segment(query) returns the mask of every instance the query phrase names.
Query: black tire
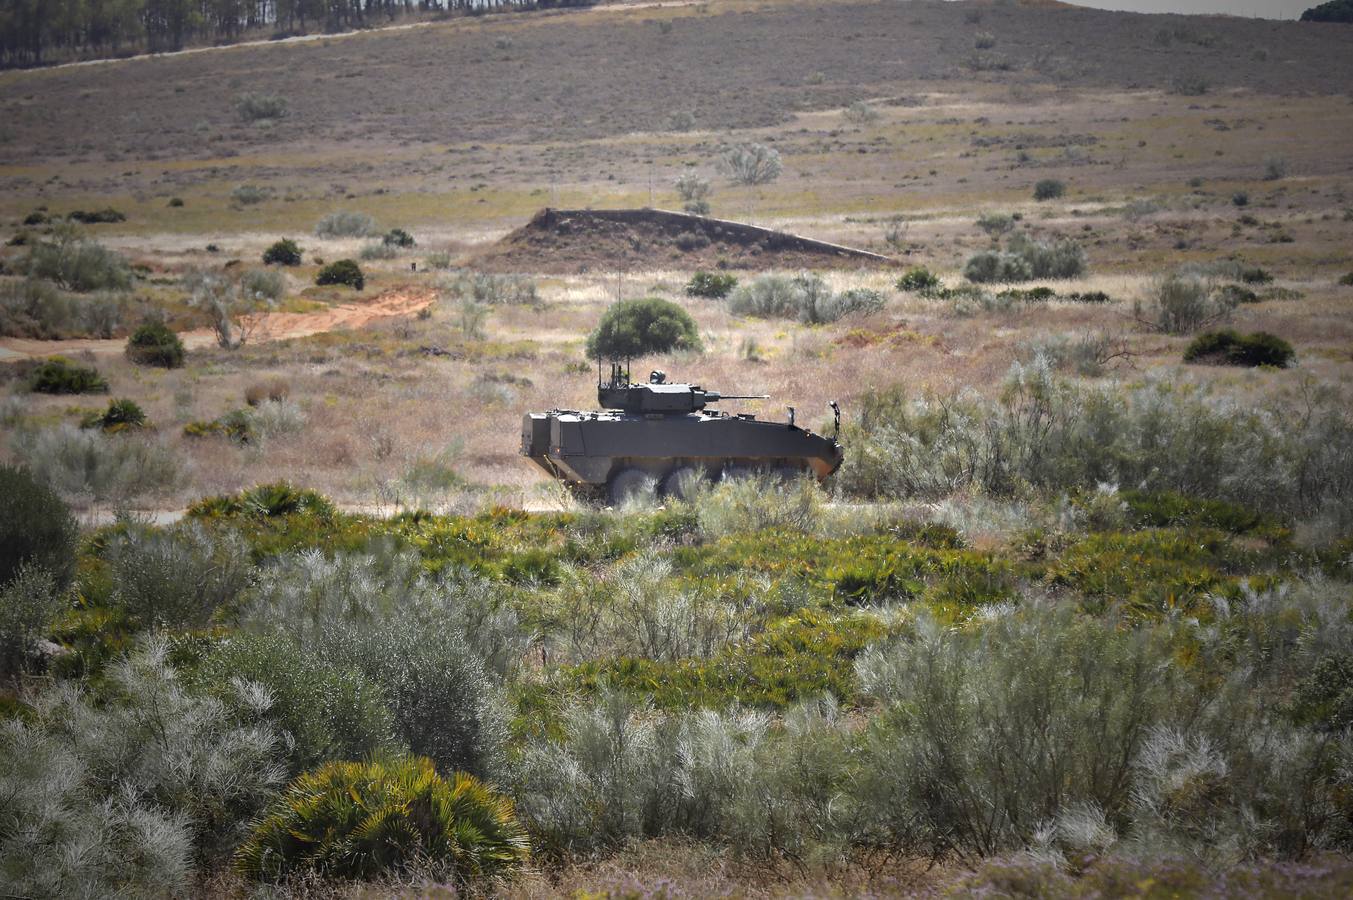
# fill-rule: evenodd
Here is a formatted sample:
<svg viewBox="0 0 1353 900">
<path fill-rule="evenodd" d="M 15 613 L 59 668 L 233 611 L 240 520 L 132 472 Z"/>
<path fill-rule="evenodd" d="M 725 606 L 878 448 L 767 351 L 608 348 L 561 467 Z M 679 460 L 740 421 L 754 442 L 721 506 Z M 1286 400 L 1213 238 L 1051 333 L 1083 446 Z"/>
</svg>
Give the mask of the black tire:
<svg viewBox="0 0 1353 900">
<path fill-rule="evenodd" d="M 695 466 L 683 465 L 675 468 L 665 475 L 661 483 L 661 492 L 664 497 L 671 497 L 682 500 L 689 500 L 700 484 L 705 480 L 703 471 Z"/>
<path fill-rule="evenodd" d="M 613 474 L 607 484 L 607 495 L 612 506 L 618 506 L 628 501 L 645 494 L 651 496 L 653 492 L 655 479 L 648 473 L 638 468 L 627 468 Z"/>
<path fill-rule="evenodd" d="M 734 464 L 724 467 L 720 481 L 734 481 L 747 480 L 754 477 L 758 474 L 758 470 L 751 466 Z"/>
</svg>

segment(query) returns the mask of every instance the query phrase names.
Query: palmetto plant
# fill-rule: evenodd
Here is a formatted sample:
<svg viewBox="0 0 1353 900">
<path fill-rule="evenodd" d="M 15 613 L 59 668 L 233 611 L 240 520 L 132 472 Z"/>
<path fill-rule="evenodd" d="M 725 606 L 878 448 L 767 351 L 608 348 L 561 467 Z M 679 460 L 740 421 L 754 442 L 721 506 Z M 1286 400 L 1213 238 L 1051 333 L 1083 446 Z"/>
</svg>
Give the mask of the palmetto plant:
<svg viewBox="0 0 1353 900">
<path fill-rule="evenodd" d="M 430 760 L 422 757 L 397 757 L 364 762 L 334 762 L 301 776 L 287 789 L 235 855 L 238 870 L 257 879 L 276 879 L 305 868 L 336 877 L 371 878 L 387 872 L 426 867 L 434 877 L 449 877 L 461 882 L 509 873 L 529 858 L 529 842 L 509 799 L 464 772 L 443 779 Z"/>
</svg>

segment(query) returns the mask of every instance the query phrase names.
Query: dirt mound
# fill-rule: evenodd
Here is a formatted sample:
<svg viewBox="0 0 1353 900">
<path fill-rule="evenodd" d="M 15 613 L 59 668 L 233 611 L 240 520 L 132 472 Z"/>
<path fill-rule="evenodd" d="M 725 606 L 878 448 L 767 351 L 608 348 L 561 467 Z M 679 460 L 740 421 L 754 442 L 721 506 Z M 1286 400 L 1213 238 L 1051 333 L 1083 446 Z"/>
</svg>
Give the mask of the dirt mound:
<svg viewBox="0 0 1353 900">
<path fill-rule="evenodd" d="M 894 261 L 882 255 L 737 222 L 655 209 L 619 210 L 562 210 L 546 208 L 537 213 L 528 224 L 505 237 L 471 262 L 474 267 L 486 271 L 537 272 L 567 274 L 585 272 L 669 268 L 793 269 L 893 265 Z"/>
</svg>

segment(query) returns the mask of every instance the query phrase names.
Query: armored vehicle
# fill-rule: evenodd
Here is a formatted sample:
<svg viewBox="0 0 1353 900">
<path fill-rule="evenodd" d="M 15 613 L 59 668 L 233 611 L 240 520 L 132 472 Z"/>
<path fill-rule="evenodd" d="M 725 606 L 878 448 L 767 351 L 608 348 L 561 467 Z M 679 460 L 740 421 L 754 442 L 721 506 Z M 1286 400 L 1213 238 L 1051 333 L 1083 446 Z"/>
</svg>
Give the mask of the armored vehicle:
<svg viewBox="0 0 1353 900">
<path fill-rule="evenodd" d="M 839 437 L 840 410 L 834 400 L 835 434 L 828 438 L 796 425 L 793 406 L 785 422 L 760 421 L 753 414 L 731 414 L 708 409 L 710 405 L 734 399 L 766 399 L 765 395 L 726 395 L 692 384 L 668 383 L 664 372 L 652 372 L 648 383 L 631 383 L 628 370 L 613 363 L 609 380 L 603 381 L 598 372 L 598 401 L 603 411 L 555 410 L 524 415 L 521 453 L 581 494 L 604 497 L 614 503 L 652 487 L 662 495 L 685 496 L 698 481 L 738 478 L 761 472 L 784 478 L 809 474 L 824 481 L 844 460 Z"/>
</svg>

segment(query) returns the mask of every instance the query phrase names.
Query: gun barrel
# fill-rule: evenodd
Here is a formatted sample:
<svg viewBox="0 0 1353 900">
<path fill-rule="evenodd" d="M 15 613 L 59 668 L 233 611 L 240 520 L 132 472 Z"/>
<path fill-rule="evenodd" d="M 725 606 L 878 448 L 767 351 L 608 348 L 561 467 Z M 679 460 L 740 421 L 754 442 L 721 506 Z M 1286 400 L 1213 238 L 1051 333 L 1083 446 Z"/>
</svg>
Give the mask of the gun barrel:
<svg viewBox="0 0 1353 900">
<path fill-rule="evenodd" d="M 732 395 L 711 391 L 706 391 L 706 398 L 711 401 L 726 400 L 749 399 L 769 399 L 770 395 L 765 394 L 759 395 Z"/>
</svg>

